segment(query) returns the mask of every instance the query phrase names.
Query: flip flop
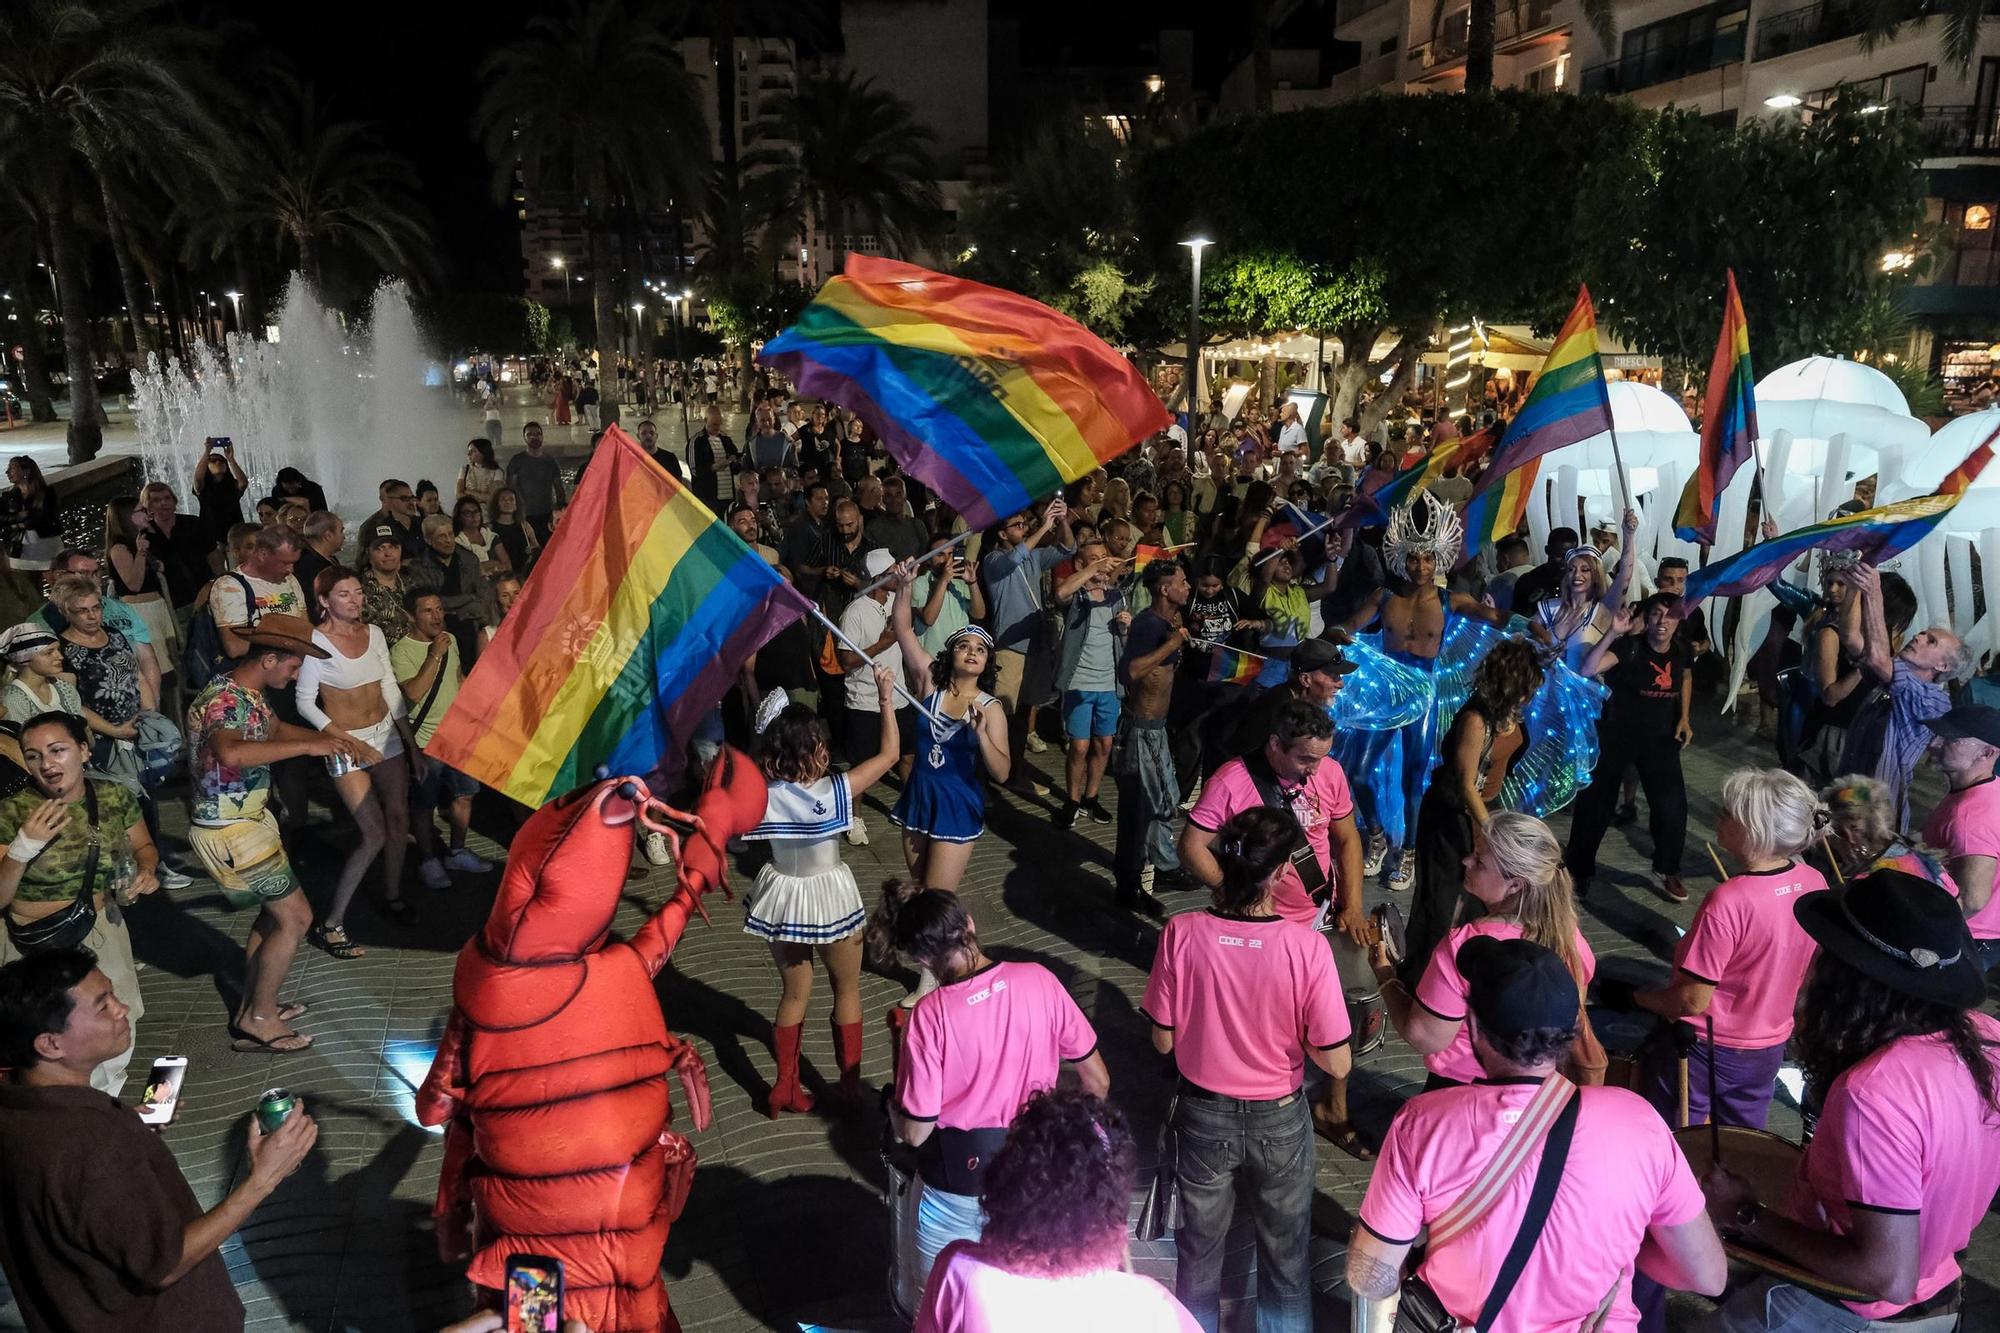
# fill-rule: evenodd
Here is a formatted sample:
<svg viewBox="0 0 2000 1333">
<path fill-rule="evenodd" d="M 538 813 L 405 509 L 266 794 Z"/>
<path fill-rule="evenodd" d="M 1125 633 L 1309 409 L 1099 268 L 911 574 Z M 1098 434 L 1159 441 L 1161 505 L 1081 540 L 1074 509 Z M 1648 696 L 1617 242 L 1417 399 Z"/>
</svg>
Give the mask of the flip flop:
<svg viewBox="0 0 2000 1333">
<path fill-rule="evenodd" d="M 1351 1121 L 1329 1121 L 1314 1113 L 1313 1126 L 1315 1134 L 1331 1143 L 1358 1161 L 1371 1161 L 1375 1159 L 1376 1153 L 1363 1142 Z"/>
<path fill-rule="evenodd" d="M 295 1054 L 311 1049 L 315 1041 L 312 1036 L 294 1032 L 280 1035 L 268 1040 L 259 1038 L 231 1023 L 228 1030 L 232 1039 L 231 1050 L 240 1053 Z M 294 1042 L 302 1043 L 297 1045 L 285 1045 L 281 1043 Z"/>
<path fill-rule="evenodd" d="M 276 1016 L 280 1021 L 293 1022 L 309 1013 L 309 1005 L 302 1001 L 282 1003 L 277 1010 Z"/>
</svg>

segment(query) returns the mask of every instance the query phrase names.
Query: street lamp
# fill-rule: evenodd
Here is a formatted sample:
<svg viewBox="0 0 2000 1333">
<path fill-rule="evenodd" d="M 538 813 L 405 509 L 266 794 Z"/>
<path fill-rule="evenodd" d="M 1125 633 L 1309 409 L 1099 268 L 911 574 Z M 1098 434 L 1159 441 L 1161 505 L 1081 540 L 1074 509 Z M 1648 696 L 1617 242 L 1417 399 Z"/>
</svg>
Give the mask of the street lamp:
<svg viewBox="0 0 2000 1333">
<path fill-rule="evenodd" d="M 233 290 L 224 294 L 231 304 L 236 330 L 240 334 L 242 330 L 240 311 L 240 305 L 241 293 Z"/>
<path fill-rule="evenodd" d="M 566 313 L 572 313 L 570 309 L 572 302 L 570 287 L 570 274 L 562 256 L 556 255 L 550 258 L 551 266 L 563 274 L 565 285 L 565 307 Z"/>
<path fill-rule="evenodd" d="M 1196 425 L 1199 400 L 1200 292 L 1202 255 L 1204 249 L 1214 243 L 1209 238 L 1197 236 L 1179 243 L 1190 249 L 1192 275 L 1190 320 L 1186 360 L 1187 428 L 1190 441 L 1196 438 Z"/>
</svg>

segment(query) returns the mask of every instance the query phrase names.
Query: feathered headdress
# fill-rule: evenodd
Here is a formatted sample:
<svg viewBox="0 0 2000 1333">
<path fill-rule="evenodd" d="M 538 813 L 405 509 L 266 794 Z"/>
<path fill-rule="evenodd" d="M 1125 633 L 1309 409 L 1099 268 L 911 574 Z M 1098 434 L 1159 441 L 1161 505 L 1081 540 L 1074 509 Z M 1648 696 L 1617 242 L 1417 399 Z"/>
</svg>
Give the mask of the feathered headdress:
<svg viewBox="0 0 2000 1333">
<path fill-rule="evenodd" d="M 1397 577 L 1405 576 L 1410 555 L 1430 554 L 1440 577 L 1455 566 L 1462 547 L 1464 530 L 1463 522 L 1456 512 L 1426 489 L 1419 491 L 1407 502 L 1392 509 L 1389 516 L 1384 548 L 1391 573 Z"/>
</svg>

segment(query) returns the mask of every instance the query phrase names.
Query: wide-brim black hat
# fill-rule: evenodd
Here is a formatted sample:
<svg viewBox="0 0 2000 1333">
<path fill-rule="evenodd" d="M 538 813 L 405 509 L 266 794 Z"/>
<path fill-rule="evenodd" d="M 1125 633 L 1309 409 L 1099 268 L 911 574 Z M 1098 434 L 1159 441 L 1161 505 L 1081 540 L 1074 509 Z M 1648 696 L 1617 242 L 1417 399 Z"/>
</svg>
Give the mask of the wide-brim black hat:
<svg viewBox="0 0 2000 1333">
<path fill-rule="evenodd" d="M 1794 903 L 1794 915 L 1803 929 L 1829 954 L 1885 986 L 1913 998 L 1968 1010 L 1982 1004 L 1987 988 L 1968 927 L 1953 896 L 1929 880 L 1899 870 L 1879 869 L 1844 886 L 1808 894 Z"/>
</svg>

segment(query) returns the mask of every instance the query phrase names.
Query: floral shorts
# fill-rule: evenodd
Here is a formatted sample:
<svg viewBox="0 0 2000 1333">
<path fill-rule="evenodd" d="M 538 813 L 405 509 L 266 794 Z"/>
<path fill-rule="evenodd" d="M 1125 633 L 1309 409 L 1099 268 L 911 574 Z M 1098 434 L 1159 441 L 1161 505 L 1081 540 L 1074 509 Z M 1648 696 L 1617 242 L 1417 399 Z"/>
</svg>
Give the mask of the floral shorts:
<svg viewBox="0 0 2000 1333">
<path fill-rule="evenodd" d="M 254 818 L 235 820 L 219 825 L 193 825 L 189 831 L 189 842 L 212 877 L 226 893 L 251 894 L 265 900 L 279 900 L 300 887 L 281 842 L 279 826 L 268 809 Z"/>
</svg>

